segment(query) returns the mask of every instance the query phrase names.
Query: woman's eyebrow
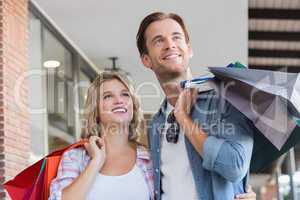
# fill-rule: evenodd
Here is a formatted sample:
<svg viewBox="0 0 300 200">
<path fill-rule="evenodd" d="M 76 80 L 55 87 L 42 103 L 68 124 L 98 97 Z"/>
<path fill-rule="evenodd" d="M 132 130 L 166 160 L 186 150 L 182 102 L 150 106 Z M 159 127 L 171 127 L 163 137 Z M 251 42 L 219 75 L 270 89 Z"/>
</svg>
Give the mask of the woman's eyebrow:
<svg viewBox="0 0 300 200">
<path fill-rule="evenodd" d="M 112 93 L 110 92 L 112 91 L 105 91 L 104 90 L 103 95 L 108 94 Z"/>
<path fill-rule="evenodd" d="M 128 89 L 125 89 L 121 90 L 121 92 L 129 92 L 129 90 Z"/>
</svg>

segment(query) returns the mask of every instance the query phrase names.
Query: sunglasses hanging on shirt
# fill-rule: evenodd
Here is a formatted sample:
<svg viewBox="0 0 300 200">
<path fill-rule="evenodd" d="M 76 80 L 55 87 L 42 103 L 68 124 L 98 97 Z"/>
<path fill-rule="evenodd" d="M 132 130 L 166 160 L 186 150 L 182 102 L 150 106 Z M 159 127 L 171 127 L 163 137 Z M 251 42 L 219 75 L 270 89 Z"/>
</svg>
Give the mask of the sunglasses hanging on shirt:
<svg viewBox="0 0 300 200">
<path fill-rule="evenodd" d="M 174 114 L 173 110 L 168 116 L 167 121 L 170 125 L 166 132 L 166 136 L 167 142 L 176 144 L 178 141 L 180 131 L 180 127 L 174 115 Z"/>
</svg>

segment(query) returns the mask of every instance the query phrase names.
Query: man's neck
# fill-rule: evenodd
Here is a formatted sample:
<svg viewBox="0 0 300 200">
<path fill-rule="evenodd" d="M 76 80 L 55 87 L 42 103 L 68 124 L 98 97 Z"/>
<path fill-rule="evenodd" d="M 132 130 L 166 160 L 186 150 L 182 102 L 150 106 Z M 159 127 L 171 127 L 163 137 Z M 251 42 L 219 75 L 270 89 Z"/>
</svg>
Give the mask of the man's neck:
<svg viewBox="0 0 300 200">
<path fill-rule="evenodd" d="M 168 102 L 173 106 L 175 106 L 176 103 L 180 93 L 181 93 L 182 89 L 180 86 L 180 82 L 184 80 L 188 80 L 192 79 L 192 75 L 190 70 L 188 67 L 188 70 L 183 74 L 179 76 L 175 77 L 171 79 L 165 80 L 159 78 L 161 77 L 157 77 L 160 84 L 166 96 Z"/>
</svg>

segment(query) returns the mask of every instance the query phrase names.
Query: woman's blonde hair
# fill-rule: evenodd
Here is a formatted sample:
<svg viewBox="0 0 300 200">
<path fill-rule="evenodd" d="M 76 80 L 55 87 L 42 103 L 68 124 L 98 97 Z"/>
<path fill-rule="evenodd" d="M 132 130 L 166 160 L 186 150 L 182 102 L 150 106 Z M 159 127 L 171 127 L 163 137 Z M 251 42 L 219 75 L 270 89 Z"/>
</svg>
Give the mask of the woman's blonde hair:
<svg viewBox="0 0 300 200">
<path fill-rule="evenodd" d="M 133 102 L 133 118 L 129 125 L 129 140 L 131 141 L 138 142 L 138 138 L 140 131 L 142 119 L 142 116 L 140 108 L 140 104 L 136 95 L 135 96 L 133 85 L 126 75 L 120 73 L 114 72 L 103 72 L 97 76 L 88 89 L 86 102 L 85 103 L 85 109 L 84 113 L 85 117 L 84 123 L 81 135 L 81 138 L 88 138 L 93 135 L 101 137 L 101 124 L 99 116 L 100 94 L 100 86 L 106 81 L 112 80 L 116 79 L 123 83 L 128 89 Z"/>
</svg>

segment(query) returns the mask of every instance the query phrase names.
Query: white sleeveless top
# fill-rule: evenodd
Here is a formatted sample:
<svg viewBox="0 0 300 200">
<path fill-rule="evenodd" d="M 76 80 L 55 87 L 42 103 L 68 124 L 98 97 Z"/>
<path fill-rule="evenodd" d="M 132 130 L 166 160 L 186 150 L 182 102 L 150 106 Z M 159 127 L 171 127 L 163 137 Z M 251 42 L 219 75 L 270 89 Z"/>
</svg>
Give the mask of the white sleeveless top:
<svg viewBox="0 0 300 200">
<path fill-rule="evenodd" d="M 128 200 L 149 200 L 150 196 L 146 181 L 140 168 L 135 164 L 133 168 L 126 174 L 118 176 L 109 176 L 98 173 L 93 185 L 88 193 L 86 200 L 97 200 L 101 199 L 106 200 L 117 200 L 121 199 Z"/>
</svg>

